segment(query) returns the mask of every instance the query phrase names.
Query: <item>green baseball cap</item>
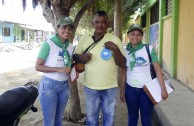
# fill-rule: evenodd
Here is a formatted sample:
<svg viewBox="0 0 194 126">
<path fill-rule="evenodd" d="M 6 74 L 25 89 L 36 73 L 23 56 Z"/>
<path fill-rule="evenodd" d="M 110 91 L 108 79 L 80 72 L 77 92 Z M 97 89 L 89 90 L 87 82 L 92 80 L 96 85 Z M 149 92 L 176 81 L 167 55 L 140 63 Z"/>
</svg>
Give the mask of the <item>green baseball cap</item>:
<svg viewBox="0 0 194 126">
<path fill-rule="evenodd" d="M 68 17 L 62 17 L 60 18 L 59 18 L 57 22 L 57 26 L 60 26 L 61 27 L 69 25 L 73 27 L 74 29 L 73 21 Z"/>
<path fill-rule="evenodd" d="M 135 30 L 139 30 L 143 36 L 143 29 L 140 25 L 136 24 L 132 24 L 129 28 L 127 33 L 128 35 L 131 31 Z"/>
</svg>

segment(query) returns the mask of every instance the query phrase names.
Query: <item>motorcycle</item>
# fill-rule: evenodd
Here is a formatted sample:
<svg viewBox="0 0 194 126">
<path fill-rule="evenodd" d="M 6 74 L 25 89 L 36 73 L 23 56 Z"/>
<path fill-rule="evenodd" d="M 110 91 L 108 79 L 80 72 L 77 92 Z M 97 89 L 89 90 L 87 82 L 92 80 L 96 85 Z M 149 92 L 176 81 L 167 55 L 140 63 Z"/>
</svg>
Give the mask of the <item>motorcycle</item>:
<svg viewBox="0 0 194 126">
<path fill-rule="evenodd" d="M 35 101 L 38 96 L 38 87 L 37 82 L 29 82 L 23 86 L 19 86 L 12 89 L 6 91 L 2 94 L 0 96 L 0 126 L 17 126 L 19 122 L 21 117 L 25 115 L 30 110 L 34 111 L 32 112 L 37 112 L 38 109 L 33 105 Z"/>
</svg>

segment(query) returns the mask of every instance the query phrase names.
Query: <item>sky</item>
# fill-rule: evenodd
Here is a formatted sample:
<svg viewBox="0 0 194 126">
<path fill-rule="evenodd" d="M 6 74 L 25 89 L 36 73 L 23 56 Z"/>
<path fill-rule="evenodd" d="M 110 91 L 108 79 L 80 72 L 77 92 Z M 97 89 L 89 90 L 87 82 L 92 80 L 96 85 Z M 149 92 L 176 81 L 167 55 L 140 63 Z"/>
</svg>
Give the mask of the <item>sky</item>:
<svg viewBox="0 0 194 126">
<path fill-rule="evenodd" d="M 32 4 L 32 0 L 26 0 L 26 9 L 27 10 L 23 11 L 22 4 L 22 0 L 5 0 L 4 4 L 3 6 L 1 0 L 0 1 L 0 20 L 5 21 L 9 21 L 18 23 L 27 24 L 47 24 L 46 20 L 45 19 L 42 14 L 42 10 L 40 5 L 34 9 L 33 10 Z"/>
</svg>

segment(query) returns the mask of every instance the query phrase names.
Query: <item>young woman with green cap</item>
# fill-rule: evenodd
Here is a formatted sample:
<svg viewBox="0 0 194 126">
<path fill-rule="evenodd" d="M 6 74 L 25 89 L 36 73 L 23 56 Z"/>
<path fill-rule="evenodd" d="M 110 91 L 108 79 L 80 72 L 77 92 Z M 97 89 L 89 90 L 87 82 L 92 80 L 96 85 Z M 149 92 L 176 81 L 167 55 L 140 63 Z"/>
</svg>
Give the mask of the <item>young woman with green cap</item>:
<svg viewBox="0 0 194 126">
<path fill-rule="evenodd" d="M 39 87 L 39 97 L 43 114 L 44 120 L 44 126 L 62 126 L 62 120 L 64 111 L 68 100 L 69 94 L 69 86 L 68 82 L 69 74 L 71 70 L 71 63 L 72 59 L 71 58 L 74 47 L 73 46 L 68 40 L 70 36 L 72 36 L 74 26 L 72 20 L 68 17 L 61 17 L 57 22 L 57 31 L 55 35 L 47 41 L 43 43 L 43 44 L 38 55 L 38 56 L 35 67 L 37 71 L 43 72 L 43 74 Z"/>
<path fill-rule="evenodd" d="M 128 33 L 127 31 L 128 37 L 130 42 L 127 44 L 126 49 L 126 56 L 127 62 L 126 64 L 127 68 L 126 85 L 125 85 L 122 93 L 121 94 L 121 99 L 122 101 L 126 101 L 128 112 L 128 126 L 137 126 L 137 124 L 139 116 L 139 111 L 140 109 L 141 120 L 142 126 L 151 126 L 151 118 L 154 105 L 153 104 L 143 89 L 143 86 L 147 83 L 152 80 L 152 78 L 150 72 L 150 63 L 147 51 L 146 50 L 145 44 L 142 43 L 143 31 L 142 27 L 136 24 L 134 24 L 129 27 Z M 168 96 L 161 71 L 160 64 L 159 66 L 157 55 L 153 46 L 149 45 L 150 52 L 152 61 L 156 74 L 158 80 L 161 86 L 162 90 L 161 94 L 164 101 Z"/>
</svg>

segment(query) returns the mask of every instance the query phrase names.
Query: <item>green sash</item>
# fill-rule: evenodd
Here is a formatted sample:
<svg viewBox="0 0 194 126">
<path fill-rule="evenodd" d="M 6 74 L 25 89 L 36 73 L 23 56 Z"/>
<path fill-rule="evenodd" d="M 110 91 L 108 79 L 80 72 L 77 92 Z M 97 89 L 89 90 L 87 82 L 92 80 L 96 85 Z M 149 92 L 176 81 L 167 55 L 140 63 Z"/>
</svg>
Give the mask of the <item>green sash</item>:
<svg viewBox="0 0 194 126">
<path fill-rule="evenodd" d="M 133 68 L 136 62 L 135 52 L 143 48 L 144 46 L 145 45 L 141 42 L 137 44 L 133 49 L 130 42 L 129 42 L 126 47 L 126 48 L 129 52 L 128 56 L 129 55 L 131 54 L 130 59 L 130 68 L 132 72 L 133 70 Z"/>
<path fill-rule="evenodd" d="M 72 62 L 71 57 L 68 51 L 67 50 L 68 45 L 69 47 L 69 43 L 68 39 L 65 43 L 64 41 L 64 45 L 58 35 L 57 33 L 55 36 L 50 39 L 55 43 L 55 44 L 63 49 L 64 66 L 66 66 L 70 68 L 71 68 L 71 66 Z"/>
</svg>

